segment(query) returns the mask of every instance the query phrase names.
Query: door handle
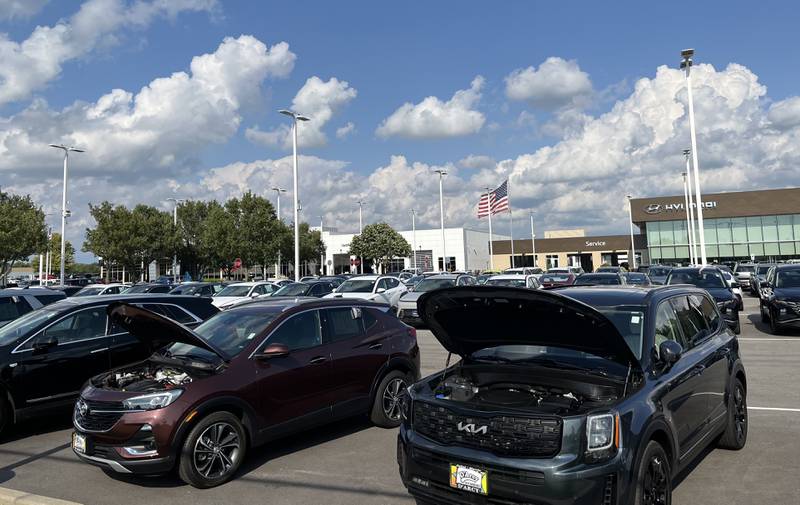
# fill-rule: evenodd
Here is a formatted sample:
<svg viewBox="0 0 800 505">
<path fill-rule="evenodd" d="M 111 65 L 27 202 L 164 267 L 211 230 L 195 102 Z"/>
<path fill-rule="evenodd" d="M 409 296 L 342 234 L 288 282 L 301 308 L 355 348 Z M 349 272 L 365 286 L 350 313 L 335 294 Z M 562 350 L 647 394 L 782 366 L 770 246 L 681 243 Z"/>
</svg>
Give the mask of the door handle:
<svg viewBox="0 0 800 505">
<path fill-rule="evenodd" d="M 702 375 L 704 371 L 706 368 L 706 366 L 701 364 L 702 365 L 696 365 L 693 369 L 692 375 L 694 376 L 698 375 Z"/>
<path fill-rule="evenodd" d="M 378 343 L 374 343 L 369 346 L 368 349 L 373 350 L 381 349 L 382 347 L 382 343 L 380 342 L 376 342 Z"/>
<path fill-rule="evenodd" d="M 107 347 L 105 348 L 96 349 L 89 352 L 91 353 L 89 354 L 93 354 L 107 351 L 110 349 Z"/>
<path fill-rule="evenodd" d="M 315 357 L 310 360 L 309 361 L 310 364 L 314 364 L 314 365 L 323 363 L 327 361 L 327 357 L 323 356 L 317 356 L 319 357 Z"/>
</svg>

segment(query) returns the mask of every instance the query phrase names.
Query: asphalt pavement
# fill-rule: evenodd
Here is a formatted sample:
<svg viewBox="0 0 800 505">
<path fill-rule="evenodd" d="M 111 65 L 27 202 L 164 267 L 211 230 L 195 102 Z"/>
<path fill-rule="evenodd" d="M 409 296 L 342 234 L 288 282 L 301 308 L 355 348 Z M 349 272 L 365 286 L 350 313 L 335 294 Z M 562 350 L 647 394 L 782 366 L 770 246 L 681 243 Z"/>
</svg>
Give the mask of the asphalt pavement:
<svg viewBox="0 0 800 505">
<path fill-rule="evenodd" d="M 372 427 L 365 420 L 356 418 L 301 434 L 251 451 L 235 480 L 212 490 L 197 490 L 185 485 L 174 476 L 123 478 L 79 462 L 69 447 L 70 430 L 69 411 L 40 421 L 27 423 L 0 441 L 0 486 L 37 494 L 89 504 L 162 504 L 191 503 L 195 505 L 240 503 L 353 505 L 364 504 L 412 504 L 399 479 L 395 457 L 396 431 Z M 748 376 L 750 416 L 749 440 L 743 451 L 708 450 L 694 461 L 691 468 L 676 479 L 674 505 L 799 504 L 800 500 L 800 377 L 800 331 L 774 338 L 758 318 L 758 301 L 747 296 L 742 321 L 741 348 Z M 444 367 L 446 354 L 429 332 L 419 331 L 418 336 L 422 353 L 423 374 L 431 373 Z"/>
</svg>

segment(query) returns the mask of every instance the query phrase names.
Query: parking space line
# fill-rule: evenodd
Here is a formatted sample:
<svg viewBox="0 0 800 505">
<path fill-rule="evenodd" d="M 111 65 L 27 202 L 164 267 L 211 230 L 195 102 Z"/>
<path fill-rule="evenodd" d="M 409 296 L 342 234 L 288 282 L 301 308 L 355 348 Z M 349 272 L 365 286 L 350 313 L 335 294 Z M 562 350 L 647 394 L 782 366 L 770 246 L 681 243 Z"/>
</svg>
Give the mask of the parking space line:
<svg viewBox="0 0 800 505">
<path fill-rule="evenodd" d="M 754 407 L 750 406 L 749 405 L 748 410 L 773 411 L 784 412 L 795 412 L 800 413 L 800 408 L 781 408 L 759 407 Z"/>
<path fill-rule="evenodd" d="M 741 337 L 737 340 L 744 341 L 787 341 L 800 342 L 800 338 L 770 338 L 764 337 L 766 338 L 750 337 Z"/>
</svg>

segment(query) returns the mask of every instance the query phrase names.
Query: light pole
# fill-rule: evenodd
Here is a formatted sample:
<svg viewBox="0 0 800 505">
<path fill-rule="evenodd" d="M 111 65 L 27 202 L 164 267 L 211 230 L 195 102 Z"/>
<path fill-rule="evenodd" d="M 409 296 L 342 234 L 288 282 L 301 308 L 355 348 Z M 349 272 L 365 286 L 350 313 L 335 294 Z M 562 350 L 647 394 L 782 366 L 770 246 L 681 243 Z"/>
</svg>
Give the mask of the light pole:
<svg viewBox="0 0 800 505">
<path fill-rule="evenodd" d="M 277 197 L 276 214 L 278 220 L 282 222 L 281 213 L 281 207 L 280 203 L 281 199 L 281 193 L 286 193 L 287 190 L 278 186 L 270 188 L 276 192 Z M 275 278 L 277 279 L 280 273 L 279 271 L 280 267 L 281 259 L 281 252 L 279 246 L 278 253 L 278 257 L 277 262 L 275 266 Z"/>
<path fill-rule="evenodd" d="M 690 239 L 691 257 L 692 264 L 697 264 L 698 258 L 695 229 L 694 202 L 694 198 L 692 194 L 692 176 L 690 156 L 692 150 L 688 149 L 684 149 L 683 152 L 686 162 L 686 177 L 685 181 L 687 194 L 688 194 L 688 204 L 687 217 L 689 221 L 689 227 L 687 231 L 692 235 Z"/>
<path fill-rule="evenodd" d="M 359 200 L 355 203 L 357 203 L 359 207 L 359 236 L 363 231 L 363 222 L 362 217 L 363 207 L 367 202 L 363 200 Z M 364 269 L 363 262 L 363 257 L 359 257 L 360 274 L 364 273 L 363 267 Z"/>
<path fill-rule="evenodd" d="M 61 144 L 49 144 L 49 146 L 55 148 L 63 150 L 64 154 L 63 163 L 63 180 L 62 203 L 61 235 L 60 254 L 60 285 L 65 285 L 65 234 L 66 220 L 70 213 L 66 208 L 67 200 L 68 157 L 68 152 L 85 152 L 85 150 Z"/>
<path fill-rule="evenodd" d="M 631 260 L 630 264 L 632 268 L 632 270 L 636 270 L 635 248 L 633 227 L 632 214 L 632 202 L 631 204 L 632 197 L 631 195 L 627 195 L 629 215 L 630 234 L 631 246 Z"/>
<path fill-rule="evenodd" d="M 533 266 L 535 267 L 537 266 L 536 257 L 535 243 L 534 220 L 534 213 L 530 212 L 531 237 L 532 247 L 533 262 Z"/>
<path fill-rule="evenodd" d="M 492 232 L 492 215 L 493 207 L 491 198 L 493 189 L 490 187 L 485 187 L 486 191 L 488 211 L 489 235 L 489 262 L 490 270 L 494 271 L 493 264 L 493 255 Z"/>
<path fill-rule="evenodd" d="M 685 202 L 686 221 L 688 241 L 689 261 L 692 265 L 696 264 L 694 244 L 694 240 L 693 213 L 691 209 L 691 205 L 689 200 L 690 192 L 687 179 L 687 172 L 682 173 Z"/>
<path fill-rule="evenodd" d="M 418 273 L 416 269 L 417 269 L 416 243 L 416 234 L 415 221 L 416 211 L 412 208 L 410 212 L 412 219 L 412 247 L 413 263 L 412 268 L 415 275 Z"/>
<path fill-rule="evenodd" d="M 186 199 L 170 198 L 166 200 L 174 203 L 173 214 L 173 225 L 177 233 L 177 209 L 179 204 L 184 202 Z M 177 247 L 175 253 L 173 257 L 173 280 L 176 285 L 178 281 L 177 272 Z"/>
<path fill-rule="evenodd" d="M 320 263 L 320 276 L 324 275 L 324 267 L 325 257 L 323 252 L 321 250 Z M 324 216 L 320 215 L 320 240 L 322 240 L 324 225 Z"/>
<path fill-rule="evenodd" d="M 700 255 L 701 265 L 707 265 L 707 257 L 705 243 L 703 212 L 703 206 L 700 185 L 695 124 L 690 70 L 693 63 L 692 58 L 694 53 L 694 49 L 686 49 L 681 52 L 682 59 L 681 68 L 685 70 L 685 74 L 687 89 L 691 143 L 692 164 L 694 169 L 694 188 L 696 192 L 697 220 L 698 224 Z"/>
<path fill-rule="evenodd" d="M 444 218 L 443 195 L 443 177 L 447 175 L 447 171 L 443 169 L 437 169 L 433 171 L 439 175 L 439 186 L 440 208 L 441 231 L 442 243 L 442 257 L 443 255 L 442 271 L 447 271 L 447 257 L 446 250 L 445 231 Z"/>
<path fill-rule="evenodd" d="M 297 131 L 298 121 L 308 121 L 309 118 L 295 112 L 283 109 L 278 112 L 292 118 L 293 156 L 293 173 L 294 231 L 294 278 L 295 282 L 299 282 L 299 216 L 298 169 L 297 140 Z"/>
</svg>

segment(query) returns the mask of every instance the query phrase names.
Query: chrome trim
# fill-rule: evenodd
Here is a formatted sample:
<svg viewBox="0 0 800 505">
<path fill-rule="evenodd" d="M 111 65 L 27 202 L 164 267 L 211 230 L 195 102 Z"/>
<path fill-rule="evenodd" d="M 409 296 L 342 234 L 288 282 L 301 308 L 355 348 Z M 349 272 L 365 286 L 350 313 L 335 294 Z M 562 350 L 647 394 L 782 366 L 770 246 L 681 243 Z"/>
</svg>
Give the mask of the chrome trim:
<svg viewBox="0 0 800 505">
<path fill-rule="evenodd" d="M 37 403 L 46 401 L 54 399 L 68 397 L 73 396 L 77 396 L 81 391 L 74 391 L 72 392 L 64 393 L 43 397 L 27 400 L 26 404 L 27 403 Z"/>
<path fill-rule="evenodd" d="M 100 353 L 101 352 L 107 351 L 110 349 L 107 347 L 103 348 L 97 349 L 91 351 L 90 354 Z"/>
<path fill-rule="evenodd" d="M 118 473 L 131 474 L 132 472 L 123 466 L 119 462 L 112 460 L 106 459 L 93 456 L 89 456 L 78 452 L 73 449 L 74 452 L 81 458 L 105 464 L 109 466 Z"/>
</svg>

